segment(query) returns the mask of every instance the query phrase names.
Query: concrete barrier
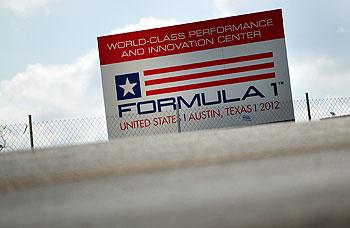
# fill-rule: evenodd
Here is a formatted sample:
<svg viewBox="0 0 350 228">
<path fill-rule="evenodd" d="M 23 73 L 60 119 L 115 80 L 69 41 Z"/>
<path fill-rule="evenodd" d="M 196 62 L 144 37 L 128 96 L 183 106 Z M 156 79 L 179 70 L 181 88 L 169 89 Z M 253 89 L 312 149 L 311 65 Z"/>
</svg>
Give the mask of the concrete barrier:
<svg viewBox="0 0 350 228">
<path fill-rule="evenodd" d="M 215 130 L 147 137 L 120 139 L 105 144 L 89 145 L 38 151 L 34 152 L 28 151 L 0 154 L 0 226 L 9 227 L 25 226 L 30 227 L 65 227 L 88 226 L 143 227 L 277 227 L 283 226 L 298 227 L 350 226 L 350 118 L 342 118 L 315 122 L 295 124 L 291 123 L 266 125 L 244 128 Z"/>
</svg>

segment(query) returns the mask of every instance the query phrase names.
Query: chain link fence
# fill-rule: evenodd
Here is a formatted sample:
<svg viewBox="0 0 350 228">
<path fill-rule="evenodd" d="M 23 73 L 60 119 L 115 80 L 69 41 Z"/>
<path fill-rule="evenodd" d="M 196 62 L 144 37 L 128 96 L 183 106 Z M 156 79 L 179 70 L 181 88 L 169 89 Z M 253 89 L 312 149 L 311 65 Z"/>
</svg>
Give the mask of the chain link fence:
<svg viewBox="0 0 350 228">
<path fill-rule="evenodd" d="M 172 110 L 166 110 L 157 115 L 143 115 L 142 117 L 134 115 L 126 115 L 122 118 L 105 116 L 84 118 L 57 120 L 15 124 L 0 125 L 0 152 L 7 152 L 17 150 L 27 150 L 31 149 L 30 132 L 31 127 L 33 134 L 33 142 L 35 149 L 72 145 L 107 142 L 109 137 L 112 138 L 171 133 L 217 128 L 238 127 L 272 122 L 282 116 L 294 111 L 295 122 L 309 121 L 309 116 L 306 100 L 295 100 L 289 104 L 280 104 L 279 110 L 274 110 L 273 104 L 266 106 L 264 112 L 259 113 L 259 115 L 249 115 L 249 111 L 230 107 L 225 108 L 213 106 L 209 108 L 203 108 Z M 350 114 L 350 97 L 346 98 L 314 99 L 309 101 L 310 107 L 310 113 L 312 120 L 317 120 L 335 117 L 345 116 Z M 107 130 L 107 124 L 117 126 L 117 127 Z"/>
</svg>

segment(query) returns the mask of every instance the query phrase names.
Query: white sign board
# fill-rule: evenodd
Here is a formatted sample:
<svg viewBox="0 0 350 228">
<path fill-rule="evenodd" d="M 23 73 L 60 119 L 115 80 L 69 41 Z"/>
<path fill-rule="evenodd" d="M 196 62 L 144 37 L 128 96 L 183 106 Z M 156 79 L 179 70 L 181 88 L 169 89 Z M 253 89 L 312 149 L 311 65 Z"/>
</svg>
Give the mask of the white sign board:
<svg viewBox="0 0 350 228">
<path fill-rule="evenodd" d="M 107 125 L 110 138 L 137 135 L 155 134 L 175 131 L 180 127 L 185 131 L 214 128 L 268 123 L 294 120 L 294 114 L 292 100 L 281 10 L 263 12 L 179 25 L 121 34 L 99 37 L 98 40 Z"/>
</svg>

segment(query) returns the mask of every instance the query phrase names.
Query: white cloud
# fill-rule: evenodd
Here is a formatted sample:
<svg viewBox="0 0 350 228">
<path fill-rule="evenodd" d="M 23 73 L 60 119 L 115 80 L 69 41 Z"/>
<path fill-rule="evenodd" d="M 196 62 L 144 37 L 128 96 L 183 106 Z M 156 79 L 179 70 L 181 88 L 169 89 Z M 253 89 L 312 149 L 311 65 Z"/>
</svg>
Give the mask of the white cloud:
<svg viewBox="0 0 350 228">
<path fill-rule="evenodd" d="M 346 33 L 346 29 L 342 26 L 340 26 L 339 28 L 338 26 L 337 33 L 341 34 Z"/>
<path fill-rule="evenodd" d="M 234 13 L 235 11 L 234 9 L 230 7 L 231 3 L 233 5 L 234 2 L 239 2 L 239 0 L 214 0 L 212 1 L 216 11 L 216 14 L 219 16 L 229 16 L 229 15 Z"/>
<path fill-rule="evenodd" d="M 154 28 L 160 27 L 174 25 L 179 23 L 173 18 L 171 18 L 167 20 L 157 19 L 153 17 L 150 17 L 146 18 L 141 18 L 138 24 L 131 24 L 124 27 L 125 28 L 116 29 L 112 30 L 109 34 L 116 34 L 123 33 L 140 30 Z"/>
<path fill-rule="evenodd" d="M 42 9 L 47 12 L 48 10 L 48 5 L 49 3 L 55 1 L 59 1 L 57 0 L 0 0 L 0 7 L 11 10 L 13 12 L 18 15 L 24 16 L 29 14 L 38 9 Z"/>
<path fill-rule="evenodd" d="M 64 65 L 45 66 L 41 64 L 32 64 L 27 66 L 24 72 L 17 73 L 11 80 L 4 81 L 0 83 L 0 105 L 2 110 L 0 114 L 0 119 L 5 119 L 24 120 L 27 114 L 32 114 L 38 119 L 58 118 L 91 114 L 101 114 L 103 110 L 101 92 L 101 86 L 98 65 L 98 56 L 96 51 L 91 51 L 85 55 L 79 58 L 70 64 Z"/>
<path fill-rule="evenodd" d="M 218 16 L 227 16 L 241 14 L 249 13 L 255 11 L 260 11 L 278 7 L 280 7 L 281 0 L 272 0 L 268 1 L 254 0 L 212 0 L 212 3 L 214 7 L 215 13 Z"/>
<path fill-rule="evenodd" d="M 24 71 L 18 73 L 8 80 L 0 81 L 0 105 L 1 109 L 0 116 L 0 120 L 8 122 L 17 121 L 26 121 L 28 114 L 32 114 L 35 120 L 58 119 L 70 117 L 78 117 L 100 115 L 104 114 L 102 87 L 97 49 L 93 49 L 86 54 L 77 58 L 73 63 L 62 65 L 44 65 L 39 63 L 28 65 Z M 162 20 L 151 18 L 141 18 L 139 23 L 126 26 L 124 28 L 113 30 L 113 32 L 123 32 L 175 24 L 176 19 Z"/>
<path fill-rule="evenodd" d="M 305 92 L 309 92 L 311 97 L 316 98 L 345 97 L 349 95 L 348 91 L 348 87 L 350 84 L 350 70 L 339 65 L 336 60 L 324 55 L 309 55 L 296 58 L 290 58 L 290 70 L 292 89 L 293 94 L 295 98 L 304 98 Z"/>
</svg>

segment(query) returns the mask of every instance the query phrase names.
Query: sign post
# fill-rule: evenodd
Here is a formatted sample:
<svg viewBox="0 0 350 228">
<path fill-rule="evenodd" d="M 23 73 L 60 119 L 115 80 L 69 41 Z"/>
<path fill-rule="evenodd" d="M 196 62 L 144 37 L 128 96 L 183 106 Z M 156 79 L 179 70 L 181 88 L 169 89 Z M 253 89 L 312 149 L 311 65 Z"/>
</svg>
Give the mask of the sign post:
<svg viewBox="0 0 350 228">
<path fill-rule="evenodd" d="M 146 30 L 99 37 L 98 41 L 104 98 L 109 138 L 135 135 L 156 134 L 176 131 L 181 120 L 181 131 L 186 131 L 213 128 L 259 124 L 286 121 L 294 121 L 294 116 L 281 9 L 263 12 Z M 115 116 L 116 121 L 107 121 Z"/>
</svg>

